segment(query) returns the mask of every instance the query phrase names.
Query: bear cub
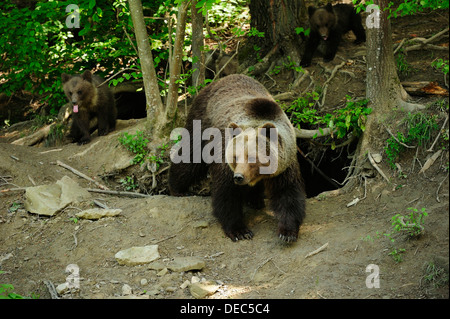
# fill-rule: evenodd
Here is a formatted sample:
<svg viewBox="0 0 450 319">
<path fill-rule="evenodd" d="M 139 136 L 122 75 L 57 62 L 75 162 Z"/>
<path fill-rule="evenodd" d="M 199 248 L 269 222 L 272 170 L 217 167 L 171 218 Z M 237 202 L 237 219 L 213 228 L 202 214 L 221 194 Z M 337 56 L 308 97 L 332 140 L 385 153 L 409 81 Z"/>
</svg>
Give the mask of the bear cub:
<svg viewBox="0 0 450 319">
<path fill-rule="evenodd" d="M 355 44 L 359 44 L 366 41 L 366 34 L 362 23 L 361 16 L 357 14 L 352 4 L 337 4 L 333 6 L 329 3 L 324 7 L 318 8 L 312 7 L 308 7 L 308 11 L 311 31 L 305 47 L 305 51 L 300 65 L 304 67 L 309 66 L 315 52 L 321 41 L 325 42 L 325 47 L 324 62 L 328 62 L 333 60 L 337 51 L 342 35 L 352 30 L 356 37 Z"/>
<path fill-rule="evenodd" d="M 253 238 L 253 233 L 244 222 L 243 209 L 244 203 L 258 209 L 265 207 L 264 197 L 268 198 L 268 204 L 278 221 L 277 235 L 282 241 L 290 243 L 297 240 L 299 229 L 305 215 L 305 195 L 298 162 L 295 131 L 289 119 L 262 84 L 247 76 L 237 74 L 227 76 L 207 86 L 195 97 L 186 122 L 185 131 L 189 135 L 184 135 L 178 144 L 180 148 L 171 154 L 172 161 L 169 173 L 169 187 L 172 195 L 181 196 L 188 192 L 190 186 L 206 178 L 208 171 L 211 176 L 211 192 L 213 213 L 220 223 L 225 234 L 234 241 Z M 185 153 L 190 156 L 188 161 L 173 160 L 175 156 L 179 157 L 185 147 L 190 150 Z M 213 161 L 207 159 L 211 152 L 206 152 L 215 141 Z M 195 156 L 202 152 L 201 160 L 196 161 Z M 212 134 L 210 130 L 216 130 L 216 134 Z M 201 133 L 201 139 L 195 137 Z M 196 126 L 200 121 L 201 127 Z"/>
<path fill-rule="evenodd" d="M 97 119 L 98 136 L 102 136 L 107 134 L 115 129 L 117 113 L 114 96 L 112 92 L 106 83 L 99 87 L 100 84 L 104 82 L 103 78 L 92 74 L 88 69 L 82 74 L 73 76 L 63 73 L 61 77 L 63 85 L 63 89 L 67 97 L 73 108 L 73 120 L 69 135 L 69 138 L 81 145 L 89 143 L 91 139 L 90 132 L 90 121 L 95 118 Z"/>
</svg>

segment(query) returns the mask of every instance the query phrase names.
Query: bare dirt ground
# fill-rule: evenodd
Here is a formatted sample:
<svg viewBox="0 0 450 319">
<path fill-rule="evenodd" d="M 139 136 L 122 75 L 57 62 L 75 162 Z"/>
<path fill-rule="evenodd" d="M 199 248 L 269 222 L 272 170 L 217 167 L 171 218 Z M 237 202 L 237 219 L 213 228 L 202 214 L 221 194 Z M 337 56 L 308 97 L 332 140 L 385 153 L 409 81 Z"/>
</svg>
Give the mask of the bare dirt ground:
<svg viewBox="0 0 450 319">
<path fill-rule="evenodd" d="M 367 179 L 367 184 L 361 183 L 352 192 L 335 196 L 327 194 L 307 199 L 307 216 L 296 243 L 289 245 L 281 243 L 276 237 L 276 221 L 269 211 L 247 210 L 247 220 L 255 235 L 253 239 L 233 242 L 225 236 L 211 213 L 210 197 L 197 196 L 178 198 L 165 195 L 156 195 L 146 198 L 130 198 L 92 193 L 92 200 L 68 207 L 53 217 L 36 216 L 23 209 L 24 191 L 9 191 L 0 194 L 0 271 L 0 284 L 13 284 L 16 293 L 26 296 L 38 295 L 42 298 L 51 298 L 45 280 L 57 285 L 66 282 L 68 264 L 75 264 L 80 268 L 80 289 L 64 294 L 60 298 L 110 298 L 123 297 L 122 287 L 126 284 L 133 288 L 130 297 L 167 298 L 193 298 L 189 289 L 179 287 L 194 276 L 215 282 L 219 287 L 209 298 L 280 298 L 284 299 L 355 298 L 448 298 L 449 230 L 449 189 L 448 170 L 449 156 L 448 145 L 439 158 L 425 173 L 417 173 L 429 155 L 422 147 L 415 160 L 415 150 L 405 152 L 399 160 L 407 178 L 397 176 L 384 159 L 379 165 L 392 181 L 388 184 L 380 175 Z M 38 185 L 54 183 L 66 174 L 84 188 L 96 188 L 94 184 L 53 163 L 59 160 L 114 189 L 120 189 L 117 179 L 140 171 L 136 166 L 120 172 L 114 165 L 130 156 L 117 141 L 120 132 L 134 132 L 143 127 L 143 121 L 126 121 L 119 124 L 117 130 L 105 137 L 95 137 L 88 145 L 67 144 L 52 148 L 15 146 L 9 143 L 24 132 L 2 131 L 0 148 L 0 189 Z M 202 271 L 160 272 L 149 265 L 133 266 L 120 266 L 114 256 L 118 251 L 135 246 L 143 246 L 157 243 L 161 262 L 166 264 L 175 257 L 196 256 L 206 261 Z M 429 29 L 423 28 L 417 18 L 401 19 L 393 24 L 395 42 L 413 33 L 427 38 L 448 24 L 448 11 L 419 16 Z M 409 215 L 409 208 L 425 209 L 428 214 L 424 223 L 424 233 L 418 238 L 411 239 L 392 231 L 391 219 L 395 214 Z M 327 101 L 337 101 L 350 91 L 364 96 L 364 69 L 350 65 L 348 69 L 358 77 L 349 80 L 348 74 L 338 74 L 330 86 Z M 443 86 L 443 76 L 429 66 L 437 53 L 423 50 L 409 53 L 407 60 L 418 70 L 413 72 L 410 79 L 438 81 Z M 112 208 L 122 208 L 122 215 L 93 221 L 72 219 L 79 210 L 93 206 L 93 199 L 98 199 Z M 373 271 L 365 271 L 371 263 L 379 268 L 379 288 L 368 288 L 366 281 Z M 339 54 L 350 59 L 348 52 L 355 53 L 351 43 L 345 43 Z M 317 65 L 309 69 L 320 84 L 323 70 Z M 403 260 L 397 263 L 391 254 L 396 248 Z M 305 256 L 327 244 L 326 248 L 314 255 Z M 362 200 L 354 206 L 346 206 L 357 197 Z M 385 140 L 390 136 L 385 131 L 379 138 Z M 386 233 L 392 234 L 394 244 L 386 237 Z M 441 272 L 431 272 L 430 265 Z M 443 146 L 438 142 L 435 151 Z M 441 115 L 439 126 L 444 122 Z M 433 100 L 422 99 L 422 103 Z"/>
</svg>

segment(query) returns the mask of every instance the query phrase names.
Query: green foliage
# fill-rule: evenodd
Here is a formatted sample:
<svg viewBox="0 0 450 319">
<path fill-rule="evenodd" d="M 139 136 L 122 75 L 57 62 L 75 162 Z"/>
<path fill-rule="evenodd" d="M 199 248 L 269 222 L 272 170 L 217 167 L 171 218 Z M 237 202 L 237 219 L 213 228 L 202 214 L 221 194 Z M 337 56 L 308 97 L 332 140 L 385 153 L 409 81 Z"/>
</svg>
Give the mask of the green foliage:
<svg viewBox="0 0 450 319">
<path fill-rule="evenodd" d="M 399 4 L 398 7 L 394 7 L 395 3 L 393 1 L 389 2 L 387 8 L 385 8 L 389 13 L 388 18 L 396 18 L 400 16 L 413 15 L 426 10 L 449 9 L 449 0 L 404 0 L 404 2 Z M 373 0 L 368 0 L 364 1 L 360 0 L 352 0 L 358 14 L 359 13 L 365 11 L 368 5 L 373 4 Z"/>
<path fill-rule="evenodd" d="M 404 0 L 404 2 L 399 4 L 399 6 L 395 9 L 391 9 L 394 4 L 393 2 L 390 2 L 388 8 L 390 12 L 388 18 L 401 16 L 402 17 L 408 15 L 413 15 L 428 9 L 434 10 L 439 9 L 449 9 L 449 0 Z"/>
<path fill-rule="evenodd" d="M 413 70 L 410 64 L 407 62 L 405 54 L 404 55 L 403 50 L 400 50 L 400 51 L 395 57 L 396 64 L 398 72 L 402 75 L 404 76 L 408 76 Z"/>
<path fill-rule="evenodd" d="M 309 36 L 311 29 L 309 28 L 305 29 L 302 27 L 299 27 L 295 28 L 295 30 L 296 34 L 301 35 L 299 34 L 304 34 L 305 36 Z"/>
<path fill-rule="evenodd" d="M 119 142 L 124 146 L 131 152 L 135 154 L 135 156 L 132 162 L 134 164 L 142 164 L 144 161 L 147 154 L 148 154 L 147 145 L 150 142 L 144 136 L 144 132 L 137 131 L 136 134 L 130 134 L 126 132 L 122 133 L 119 137 Z"/>
<path fill-rule="evenodd" d="M 126 191 L 135 190 L 137 187 L 138 189 L 138 184 L 136 183 L 135 178 L 134 176 L 126 176 L 125 178 L 121 179 L 120 178 L 120 182 Z"/>
<path fill-rule="evenodd" d="M 446 77 L 449 73 L 449 60 L 437 59 L 436 60 L 432 62 L 432 66 L 438 70 L 442 71 Z"/>
<path fill-rule="evenodd" d="M 355 136 L 360 136 L 365 129 L 365 124 L 367 117 L 371 112 L 371 108 L 367 108 L 368 100 L 351 101 L 351 97 L 346 96 L 347 101 L 345 107 L 336 110 L 332 113 L 328 113 L 321 115 L 318 110 L 313 107 L 320 98 L 320 94 L 316 92 L 306 93 L 304 97 L 301 97 L 293 101 L 290 106 L 283 105 L 283 107 L 290 116 L 291 121 L 295 127 L 301 128 L 302 124 L 312 125 L 325 126 L 332 129 L 336 132 L 335 137 L 339 139 L 345 137 L 348 133 L 352 133 Z"/>
<path fill-rule="evenodd" d="M 430 141 L 433 131 L 435 131 L 439 128 L 436 120 L 437 116 L 435 115 L 428 115 L 424 113 L 419 113 L 413 114 L 409 113 L 405 121 L 407 128 L 407 132 L 406 136 L 401 132 L 397 132 L 396 139 L 392 136 L 386 141 L 385 152 L 386 153 L 388 162 L 391 168 L 395 169 L 395 163 L 398 159 L 400 153 L 404 151 L 405 147 L 402 143 L 407 145 L 416 144 L 420 146 L 425 145 L 426 142 Z"/>
<path fill-rule="evenodd" d="M 100 65 L 108 70 L 119 68 L 125 63 L 135 58 L 135 53 L 124 33 L 124 28 L 132 34 L 131 22 L 125 0 L 108 1 L 104 0 L 81 0 L 76 2 L 79 7 L 80 29 L 72 29 L 66 26 L 66 19 L 70 13 L 65 13 L 66 7 L 74 1 L 37 1 L 35 8 L 19 8 L 10 0 L 5 0 L 0 3 L 0 28 L 2 32 L 0 39 L 0 52 L 2 52 L 2 68 L 5 72 L 0 73 L 0 82 L 2 82 L 2 91 L 9 96 L 18 91 L 24 90 L 41 96 L 45 102 L 51 106 L 52 114 L 56 114 L 60 106 L 65 104 L 66 99 L 61 89 L 61 72 L 78 73 L 85 69 L 90 69 Z"/>
<path fill-rule="evenodd" d="M 13 292 L 15 287 L 11 284 L 0 284 L 0 299 L 37 299 L 40 297 L 38 296 L 33 293 L 31 297 L 23 296 L 19 294 Z M 0 270 L 0 274 L 4 273 Z"/>
<path fill-rule="evenodd" d="M 406 233 L 408 237 L 412 238 L 413 237 L 417 237 L 422 234 L 424 229 L 423 225 L 425 217 L 429 215 L 423 207 L 420 212 L 414 208 L 407 208 L 412 211 L 409 215 L 405 216 L 401 215 L 402 214 L 397 214 L 392 217 L 392 224 L 394 231 Z"/>
<path fill-rule="evenodd" d="M 436 265 L 434 262 L 429 262 L 426 267 L 425 272 L 424 278 L 425 282 L 427 282 L 433 285 L 433 287 L 438 288 L 442 286 L 447 285 L 449 281 L 449 276 L 445 269 Z"/>
<path fill-rule="evenodd" d="M 153 162 L 156 170 L 158 170 L 160 166 L 160 165 L 164 163 L 164 159 L 166 155 L 166 151 L 169 149 L 171 144 L 169 143 L 161 145 L 157 149 L 159 150 L 159 154 L 155 155 L 150 155 L 148 158 L 152 164 Z"/>
</svg>

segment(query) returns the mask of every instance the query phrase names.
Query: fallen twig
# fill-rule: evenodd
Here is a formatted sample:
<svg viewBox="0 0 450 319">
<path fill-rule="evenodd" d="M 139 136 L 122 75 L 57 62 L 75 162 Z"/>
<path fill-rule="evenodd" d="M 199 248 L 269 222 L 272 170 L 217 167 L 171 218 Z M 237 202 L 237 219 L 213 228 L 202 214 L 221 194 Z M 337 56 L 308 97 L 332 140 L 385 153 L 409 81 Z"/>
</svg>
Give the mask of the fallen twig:
<svg viewBox="0 0 450 319">
<path fill-rule="evenodd" d="M 380 174 L 388 183 L 390 183 L 389 179 L 387 177 L 384 173 L 378 166 L 375 162 L 373 158 L 370 153 L 369 151 L 368 153 L 368 157 L 371 164 Z"/>
<path fill-rule="evenodd" d="M 433 152 L 433 149 L 438 140 L 446 125 L 448 121 L 448 115 L 446 115 L 446 118 L 443 125 L 442 125 L 441 129 L 438 134 L 430 148 L 426 151 L 428 152 Z"/>
<path fill-rule="evenodd" d="M 264 262 L 259 265 L 258 266 L 253 273 L 251 278 L 250 281 L 253 281 L 254 277 L 255 276 L 257 271 L 261 268 L 267 263 L 271 260 L 272 260 L 273 257 L 269 257 L 271 258 L 266 259 Z"/>
<path fill-rule="evenodd" d="M 69 170 L 80 177 L 81 177 L 91 182 L 92 182 L 101 189 L 106 190 L 110 189 L 91 178 L 75 169 L 68 165 L 61 162 L 62 161 L 57 160 L 56 164 L 60 166 Z"/>
<path fill-rule="evenodd" d="M 436 192 L 436 198 L 437 202 L 439 202 L 440 204 L 439 191 L 440 189 L 445 180 L 449 178 L 449 177 L 448 173 L 447 175 L 442 181 L 439 185 Z"/>
<path fill-rule="evenodd" d="M 433 165 L 436 160 L 440 155 L 442 152 L 442 148 L 435 153 L 425 162 L 423 166 L 419 172 L 419 174 L 424 172 Z"/>
<path fill-rule="evenodd" d="M 107 190 L 97 189 L 87 189 L 88 192 L 92 192 L 106 194 L 113 195 L 130 197 L 139 198 L 147 198 L 152 196 L 150 195 L 132 192 L 120 191 Z"/>
<path fill-rule="evenodd" d="M 384 126 L 387 132 L 394 138 L 396 142 L 403 146 L 407 148 L 416 148 L 416 146 L 411 146 L 407 145 L 404 143 L 398 140 L 398 138 L 390 131 L 388 127 Z"/>
<path fill-rule="evenodd" d="M 44 283 L 48 289 L 51 296 L 51 299 L 59 299 L 59 297 L 54 286 L 52 282 L 47 280 L 43 280 Z"/>
<path fill-rule="evenodd" d="M 305 256 L 305 259 L 312 256 L 317 254 L 326 249 L 327 248 L 329 243 L 327 241 L 327 243 L 315 250 L 309 253 Z"/>
</svg>

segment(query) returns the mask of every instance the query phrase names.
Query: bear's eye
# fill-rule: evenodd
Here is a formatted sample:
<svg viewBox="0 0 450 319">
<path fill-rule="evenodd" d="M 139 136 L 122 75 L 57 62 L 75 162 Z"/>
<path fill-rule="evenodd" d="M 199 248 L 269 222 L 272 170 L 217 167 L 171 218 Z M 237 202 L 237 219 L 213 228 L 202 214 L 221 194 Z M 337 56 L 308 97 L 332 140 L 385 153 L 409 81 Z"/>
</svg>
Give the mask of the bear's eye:
<svg viewBox="0 0 450 319">
<path fill-rule="evenodd" d="M 82 93 L 82 91 L 80 90 L 76 93 L 79 95 L 83 94 Z"/>
<path fill-rule="evenodd" d="M 72 91 L 69 91 L 69 96 L 73 95 L 72 94 Z"/>
</svg>

